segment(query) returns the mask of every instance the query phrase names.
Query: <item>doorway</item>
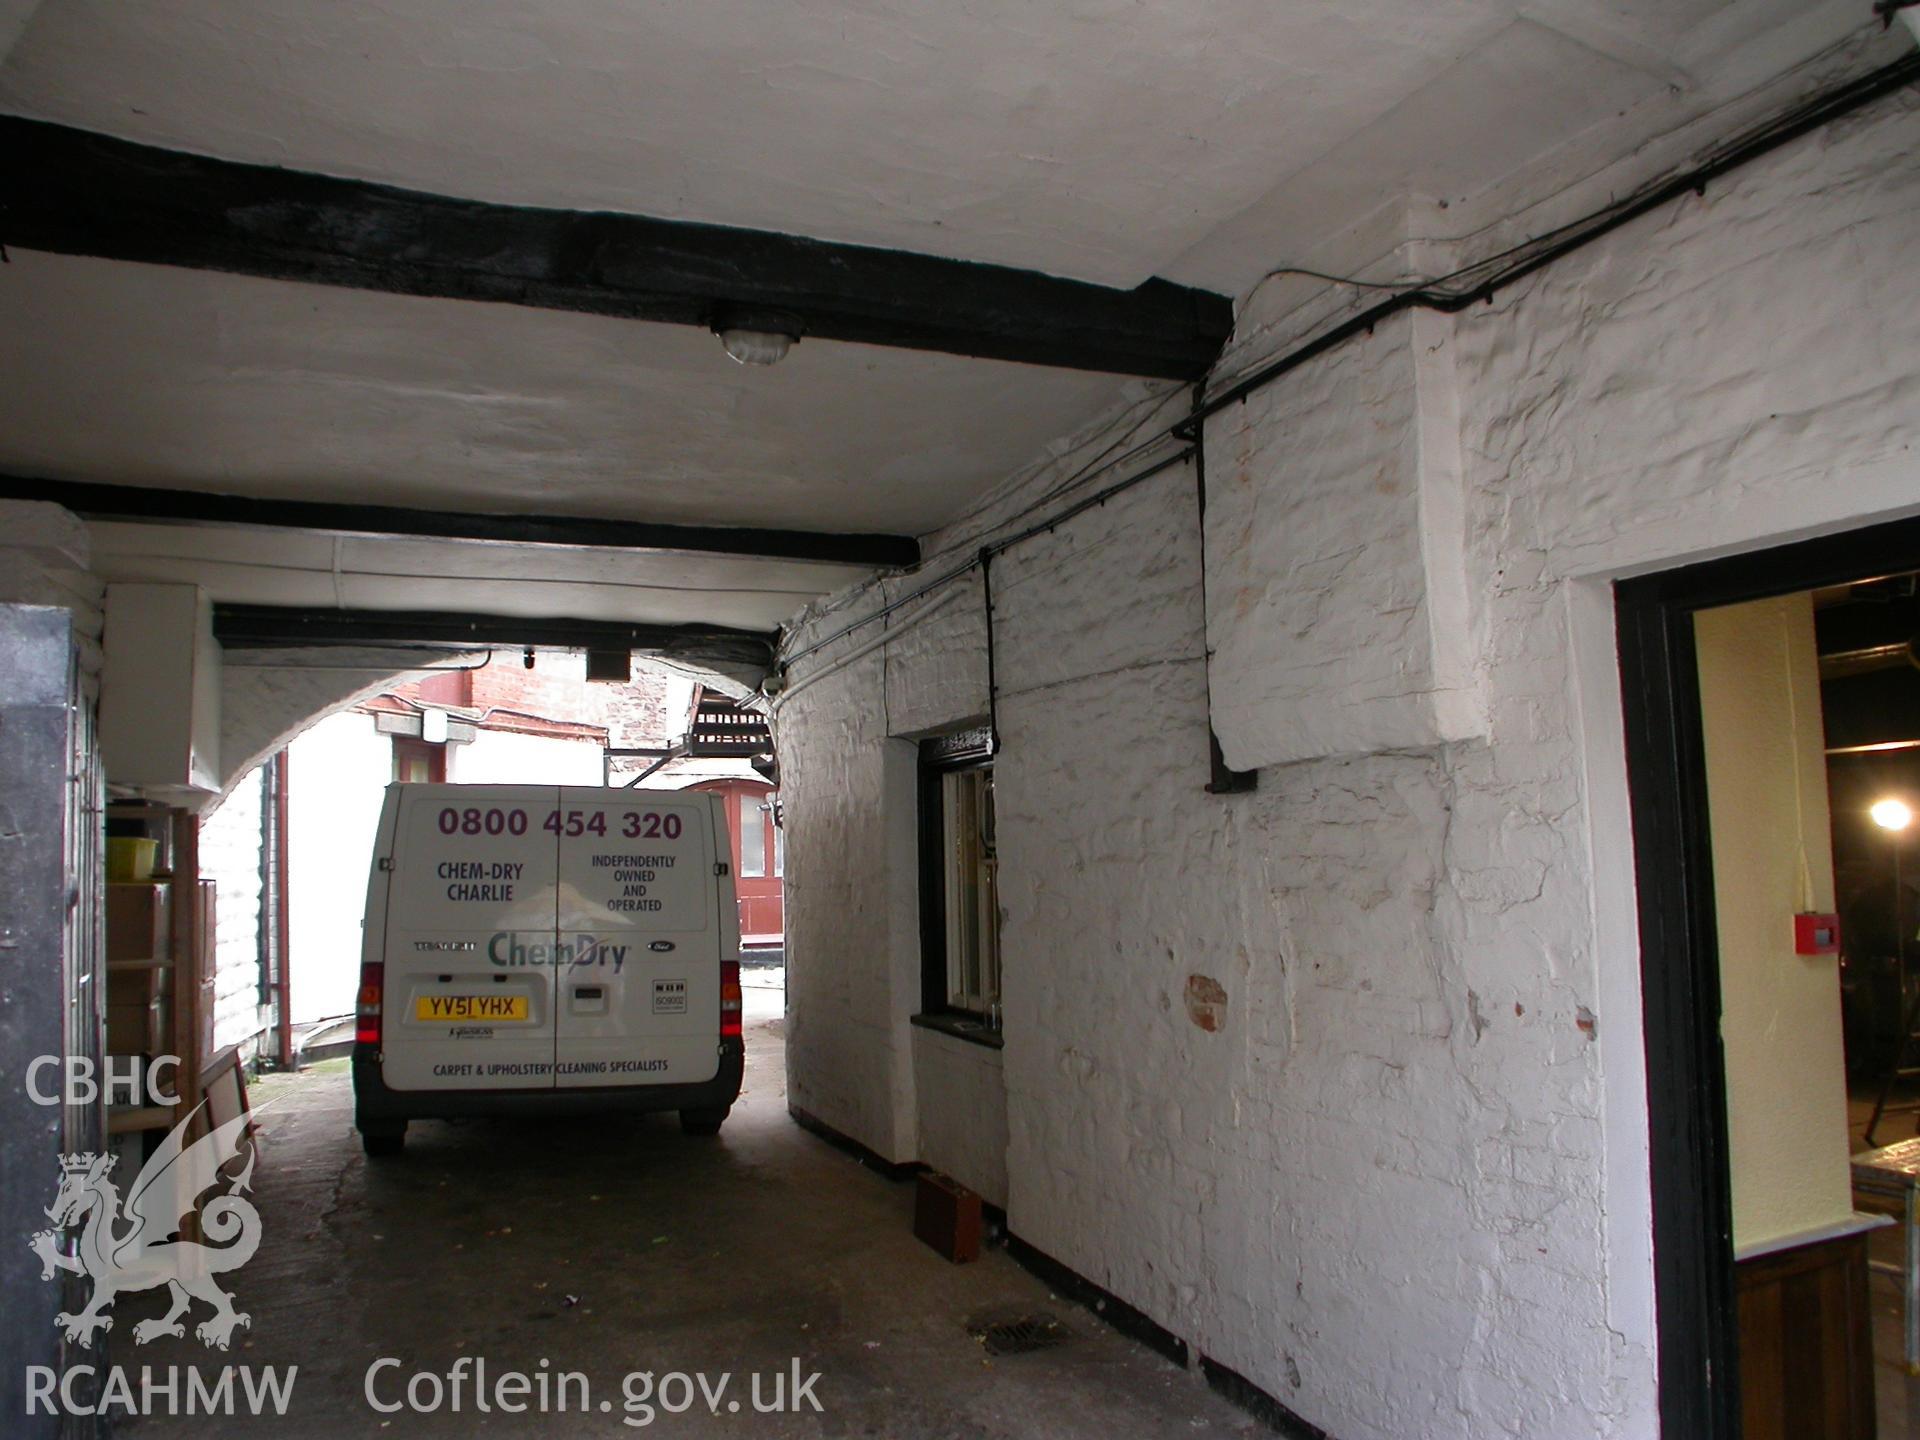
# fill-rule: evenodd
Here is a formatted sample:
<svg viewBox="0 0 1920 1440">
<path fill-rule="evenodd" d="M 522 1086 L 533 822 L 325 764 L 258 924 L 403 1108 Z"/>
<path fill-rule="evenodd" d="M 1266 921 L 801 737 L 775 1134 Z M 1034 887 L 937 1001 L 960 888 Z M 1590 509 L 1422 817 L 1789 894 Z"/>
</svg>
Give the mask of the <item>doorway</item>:
<svg viewBox="0 0 1920 1440">
<path fill-rule="evenodd" d="M 1886 1318 L 1905 1298 L 1893 1279 L 1867 1273 L 1868 1253 L 1895 1269 L 1904 1265 L 1904 1235 L 1879 1231 L 1857 1186 L 1862 1155 L 1842 1049 L 1842 924 L 1831 926 L 1835 908 L 1863 915 L 1861 888 L 1836 884 L 1835 845 L 1846 854 L 1861 785 L 1843 782 L 1832 729 L 1821 725 L 1821 695 L 1831 680 L 1814 647 L 1817 611 L 1840 603 L 1863 610 L 1861 591 L 1920 571 L 1920 521 L 1904 521 L 1620 582 L 1615 591 L 1640 929 L 1662 1429 L 1673 1437 L 1875 1434 L 1875 1398 L 1905 1400 L 1901 1355 L 1884 1356 Z M 1814 1115 L 1803 1176 L 1834 1215 L 1830 1226 L 1798 1229 L 1771 1210 L 1753 1136 L 1776 1142 L 1785 1120 L 1767 1109 L 1766 1084 L 1786 1077 Z M 1766 745 L 1765 709 L 1779 713 L 1773 754 L 1782 766 L 1772 798 L 1791 797 L 1771 820 L 1743 745 Z M 1784 869 L 1743 892 L 1741 869 L 1770 825 L 1784 840 Z M 1798 986 L 1799 1001 L 1775 1005 L 1758 1050 L 1751 1032 L 1753 974 L 1769 987 Z M 1869 1030 L 1908 1025 L 1904 981 L 1891 990 L 1894 1019 Z M 1877 1432 L 1886 1440 L 1920 1434 L 1905 1418 Z M 1862 1028 L 1858 1006 L 1843 1022 L 1849 1037 Z M 1864 743 L 1902 745 L 1920 739 L 1916 733 Z M 1778 679 L 1752 689 L 1764 667 L 1777 667 Z M 1858 947 L 1844 961 L 1873 969 Z"/>
<path fill-rule="evenodd" d="M 779 796 L 768 783 L 738 778 L 701 782 L 691 788 L 723 795 L 732 845 L 743 959 L 776 957 L 784 951 L 784 832 L 779 823 Z"/>
</svg>

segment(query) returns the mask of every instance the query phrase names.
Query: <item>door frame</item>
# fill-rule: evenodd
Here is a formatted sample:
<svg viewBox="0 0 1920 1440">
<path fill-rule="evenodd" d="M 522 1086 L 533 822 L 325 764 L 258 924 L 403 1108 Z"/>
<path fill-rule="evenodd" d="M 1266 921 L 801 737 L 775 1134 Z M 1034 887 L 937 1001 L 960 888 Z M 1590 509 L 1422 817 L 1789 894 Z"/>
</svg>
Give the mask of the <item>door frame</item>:
<svg viewBox="0 0 1920 1440">
<path fill-rule="evenodd" d="M 1739 1440 L 1741 1428 L 1724 1059 L 1719 1028 L 1721 1001 L 1703 734 L 1693 620 L 1697 611 L 1920 568 L 1920 518 L 1890 522 L 1618 581 L 1614 591 L 1639 927 L 1661 1429 L 1670 1440 Z"/>
<path fill-rule="evenodd" d="M 780 841 L 777 825 L 770 810 L 760 822 L 763 826 L 765 873 L 757 877 L 745 877 L 742 866 L 745 818 L 744 800 L 750 797 L 759 802 L 770 800 L 779 793 L 777 784 L 757 776 L 730 776 L 700 781 L 688 787 L 692 791 L 719 795 L 722 799 L 730 846 L 729 854 L 735 877 L 737 897 L 743 902 L 754 899 L 741 893 L 743 885 L 768 885 L 777 887 L 782 911 L 782 933 L 784 937 L 784 866 L 776 869 L 775 858 Z M 742 935 L 747 935 L 744 907 L 742 917 Z M 752 791 L 746 787 L 765 787 Z"/>
</svg>

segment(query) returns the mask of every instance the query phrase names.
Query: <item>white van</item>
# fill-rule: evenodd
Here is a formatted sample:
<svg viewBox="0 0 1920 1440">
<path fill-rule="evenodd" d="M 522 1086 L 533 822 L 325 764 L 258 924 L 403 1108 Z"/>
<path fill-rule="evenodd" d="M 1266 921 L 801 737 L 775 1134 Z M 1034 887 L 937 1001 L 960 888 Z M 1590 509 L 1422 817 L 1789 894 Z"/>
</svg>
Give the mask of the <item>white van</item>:
<svg viewBox="0 0 1920 1440">
<path fill-rule="evenodd" d="M 609 1110 L 677 1111 L 688 1134 L 716 1134 L 740 1090 L 743 1065 L 738 923 L 722 797 L 708 793 L 543 786 L 474 786 L 397 783 L 387 789 L 368 886 L 353 1066 L 356 1124 L 369 1155 L 398 1153 L 410 1119 Z"/>
</svg>

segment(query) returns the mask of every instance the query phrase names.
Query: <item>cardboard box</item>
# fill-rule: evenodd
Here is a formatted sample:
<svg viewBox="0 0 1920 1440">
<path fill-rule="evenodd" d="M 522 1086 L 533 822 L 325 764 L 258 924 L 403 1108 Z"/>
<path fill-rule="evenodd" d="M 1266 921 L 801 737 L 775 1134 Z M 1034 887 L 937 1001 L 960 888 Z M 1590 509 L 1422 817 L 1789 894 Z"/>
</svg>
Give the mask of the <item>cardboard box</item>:
<svg viewBox="0 0 1920 1440">
<path fill-rule="evenodd" d="M 164 999 L 171 996 L 172 966 L 164 960 L 114 960 L 107 964 L 107 1001 L 109 1005 L 144 1005 L 157 998 Z"/>
<path fill-rule="evenodd" d="M 107 1050 L 110 1055 L 163 1054 L 167 1047 L 167 1004 L 163 998 L 156 997 L 146 1002 L 110 1003 L 107 1008 Z"/>
<path fill-rule="evenodd" d="M 164 959 L 170 957 L 170 886 L 164 883 L 113 883 L 106 887 L 106 936 L 108 960 Z"/>
</svg>

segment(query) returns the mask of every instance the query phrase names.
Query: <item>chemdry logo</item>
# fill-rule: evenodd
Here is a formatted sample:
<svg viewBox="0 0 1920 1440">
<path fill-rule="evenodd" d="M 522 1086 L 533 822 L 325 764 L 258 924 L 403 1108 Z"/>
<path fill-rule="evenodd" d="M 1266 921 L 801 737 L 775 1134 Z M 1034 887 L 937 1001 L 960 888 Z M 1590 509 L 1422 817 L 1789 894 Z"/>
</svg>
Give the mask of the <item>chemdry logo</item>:
<svg viewBox="0 0 1920 1440">
<path fill-rule="evenodd" d="M 197 1298 L 215 1311 L 195 1327 L 195 1334 L 207 1347 L 227 1350 L 235 1327 L 250 1326 L 250 1316 L 233 1308 L 233 1296 L 219 1287 L 216 1277 L 245 1265 L 260 1245 L 260 1215 L 247 1197 L 255 1156 L 246 1135 L 249 1116 L 243 1113 L 188 1145 L 185 1136 L 204 1103 L 174 1127 L 143 1167 L 124 1200 L 111 1178 L 116 1156 L 72 1153 L 61 1158 L 61 1181 L 54 1203 L 45 1212 L 54 1225 L 34 1235 L 28 1244 L 43 1260 L 43 1281 L 62 1271 L 84 1274 L 94 1282 L 90 1301 L 79 1314 L 61 1312 L 55 1320 L 70 1342 L 90 1348 L 96 1331 L 110 1330 L 114 1320 L 107 1311 L 119 1294 L 167 1286 L 172 1296 L 166 1316 L 136 1324 L 132 1333 L 142 1345 L 162 1336 L 183 1337 L 182 1319 Z M 195 1214 L 206 1243 L 183 1237 L 183 1220 Z M 231 1177 L 221 1172 L 244 1154 L 244 1168 Z M 78 1229 L 77 1239 L 63 1244 L 62 1233 Z M 226 1187 L 201 1203 L 201 1196 L 216 1186 Z"/>
<path fill-rule="evenodd" d="M 501 968 L 529 966 L 577 969 L 594 966 L 611 966 L 614 976 L 621 973 L 629 947 L 584 933 L 570 937 L 562 935 L 550 943 L 543 935 L 524 940 L 517 932 L 496 932 L 488 941 L 487 952 L 490 962 Z"/>
</svg>

